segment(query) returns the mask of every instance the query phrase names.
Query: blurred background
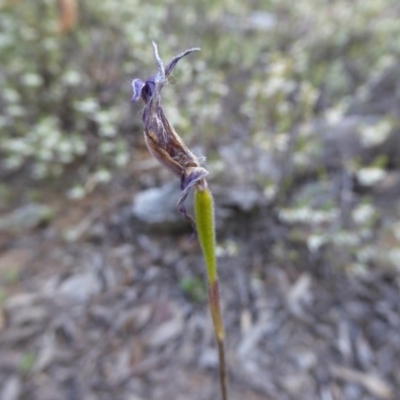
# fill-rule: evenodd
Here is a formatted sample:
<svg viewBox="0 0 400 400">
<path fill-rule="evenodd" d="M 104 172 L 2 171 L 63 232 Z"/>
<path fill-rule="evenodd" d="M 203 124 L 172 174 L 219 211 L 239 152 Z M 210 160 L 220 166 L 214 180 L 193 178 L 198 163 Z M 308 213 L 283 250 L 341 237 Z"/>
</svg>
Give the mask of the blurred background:
<svg viewBox="0 0 400 400">
<path fill-rule="evenodd" d="M 176 210 L 180 183 L 151 157 L 144 144 L 141 117 L 144 104 L 131 104 L 131 79 L 150 77 L 155 70 L 151 40 L 157 41 L 164 62 L 187 48 L 198 46 L 203 50 L 180 61 L 163 93 L 166 116 L 195 153 L 206 158 L 210 186 L 215 196 L 220 279 L 227 336 L 227 354 L 231 399 L 310 400 L 396 399 L 400 386 L 400 6 L 398 1 L 290 0 L 156 1 L 0 0 L 0 398 L 4 400 L 103 400 L 219 399 L 217 354 L 208 310 L 204 267 L 198 243 L 190 240 L 191 228 Z"/>
</svg>

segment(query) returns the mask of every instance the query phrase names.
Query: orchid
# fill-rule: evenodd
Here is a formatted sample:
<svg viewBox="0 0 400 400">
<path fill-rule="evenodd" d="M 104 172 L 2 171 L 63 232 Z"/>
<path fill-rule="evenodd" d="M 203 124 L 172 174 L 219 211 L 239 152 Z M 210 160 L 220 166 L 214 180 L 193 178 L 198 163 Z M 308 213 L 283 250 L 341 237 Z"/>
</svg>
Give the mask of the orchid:
<svg viewBox="0 0 400 400">
<path fill-rule="evenodd" d="M 144 133 L 145 141 L 150 153 L 172 172 L 180 178 L 182 192 L 178 202 L 178 209 L 192 224 L 196 231 L 203 253 L 207 269 L 209 306 L 218 348 L 221 391 L 223 400 L 228 400 L 224 345 L 225 341 L 225 334 L 220 304 L 219 286 L 217 273 L 216 248 L 213 198 L 205 178 L 208 174 L 207 170 L 201 166 L 199 159 L 191 152 L 166 118 L 161 104 L 161 91 L 173 69 L 180 59 L 191 53 L 201 49 L 193 48 L 185 51 L 176 56 L 165 66 L 160 58 L 157 45 L 153 42 L 154 54 L 157 68 L 157 72 L 145 82 L 136 78 L 132 82 L 133 94 L 132 101 L 136 102 L 141 98 L 145 104 L 143 113 Z M 187 213 L 184 203 L 192 187 L 195 191 L 194 201 L 196 220 Z"/>
<path fill-rule="evenodd" d="M 166 117 L 163 110 L 161 98 L 161 91 L 166 83 L 169 76 L 180 59 L 193 52 L 201 50 L 198 48 L 193 48 L 185 51 L 176 56 L 165 66 L 159 55 L 157 44 L 152 41 L 157 69 L 157 73 L 144 82 L 140 79 L 134 79 L 131 84 L 133 89 L 133 93 L 132 102 L 137 102 L 140 98 L 145 102 L 145 107 L 143 112 L 144 134 L 146 144 L 151 154 L 163 165 L 180 178 L 182 192 L 178 202 L 178 210 L 195 226 L 194 218 L 188 214 L 184 202 L 188 195 L 192 187 L 196 185 L 202 188 L 206 188 L 207 184 L 204 178 L 208 175 L 208 171 L 200 165 L 200 161 L 188 148 L 169 122 Z"/>
</svg>

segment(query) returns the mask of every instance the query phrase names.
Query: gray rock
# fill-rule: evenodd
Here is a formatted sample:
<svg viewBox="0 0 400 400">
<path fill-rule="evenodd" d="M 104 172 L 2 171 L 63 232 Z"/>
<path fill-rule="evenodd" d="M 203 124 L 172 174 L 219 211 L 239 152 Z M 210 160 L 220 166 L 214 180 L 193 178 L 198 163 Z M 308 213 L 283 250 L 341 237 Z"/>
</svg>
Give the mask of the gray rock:
<svg viewBox="0 0 400 400">
<path fill-rule="evenodd" d="M 398 62 L 395 60 L 378 74 L 373 73 L 370 78 L 357 94 L 350 104 L 349 113 L 360 115 L 382 115 L 391 114 L 397 117 L 400 106 L 400 68 Z"/>
<path fill-rule="evenodd" d="M 148 189 L 136 195 L 133 202 L 132 211 L 134 224 L 140 224 L 140 229 L 152 231 L 173 233 L 191 230 L 190 223 L 177 211 L 176 204 L 181 192 L 175 183 L 168 183 L 160 188 Z M 217 226 L 221 226 L 239 211 L 249 213 L 267 204 L 265 196 L 256 188 L 250 185 L 244 185 L 240 184 L 233 186 L 224 186 L 211 183 L 210 187 L 214 197 Z M 193 216 L 193 207 L 192 200 L 190 197 L 185 204 L 189 212 Z"/>
<path fill-rule="evenodd" d="M 133 224 L 140 224 L 140 227 L 151 231 L 174 232 L 186 230 L 190 229 L 190 225 L 177 210 L 177 202 L 181 192 L 178 185 L 175 181 L 166 184 L 159 188 L 153 188 L 142 191 L 135 196 L 132 207 Z"/>
<path fill-rule="evenodd" d="M 238 210 L 245 213 L 249 213 L 260 207 L 267 205 L 267 200 L 258 189 L 250 185 L 239 185 L 228 187 L 217 186 L 212 188 L 212 192 L 215 199 L 216 208 L 225 208 Z"/>
<path fill-rule="evenodd" d="M 394 165 L 398 165 L 400 156 L 400 131 L 396 129 L 392 130 L 385 139 L 380 142 L 368 144 L 360 132 L 370 127 L 371 131 L 376 130 L 376 135 L 378 135 L 378 126 L 383 120 L 381 116 L 347 115 L 335 124 L 330 124 L 326 121 L 322 119 L 313 121 L 309 126 L 310 132 L 307 136 L 299 138 L 307 141 L 307 149 L 301 167 L 295 166 L 292 170 L 292 174 L 294 178 L 301 175 L 318 172 L 322 166 L 333 169 L 342 169 L 343 166 L 355 159 L 361 160 L 365 163 L 372 162 L 379 154 L 385 154 Z M 294 155 L 288 154 L 288 163 L 291 160 Z"/>
</svg>

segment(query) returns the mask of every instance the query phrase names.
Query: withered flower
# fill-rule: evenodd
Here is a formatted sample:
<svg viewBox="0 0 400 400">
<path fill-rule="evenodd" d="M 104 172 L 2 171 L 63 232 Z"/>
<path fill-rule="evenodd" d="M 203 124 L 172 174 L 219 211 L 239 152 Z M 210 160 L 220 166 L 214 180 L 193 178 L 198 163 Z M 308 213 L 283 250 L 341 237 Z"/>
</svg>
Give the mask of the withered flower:
<svg viewBox="0 0 400 400">
<path fill-rule="evenodd" d="M 146 144 L 151 154 L 176 175 L 180 178 L 182 192 L 177 205 L 179 211 L 195 226 L 194 219 L 187 213 L 184 202 L 188 195 L 191 188 L 196 185 L 203 189 L 208 186 L 204 178 L 208 175 L 208 171 L 200 165 L 199 159 L 191 152 L 166 118 L 162 107 L 161 96 L 161 91 L 172 71 L 180 59 L 191 53 L 201 49 L 197 48 L 188 49 L 176 56 L 165 66 L 159 55 L 156 43 L 152 42 L 154 50 L 154 55 L 157 68 L 157 73 L 144 82 L 139 79 L 134 79 L 131 84 L 133 89 L 133 94 L 132 101 L 135 102 L 141 98 L 145 103 L 145 107 L 143 112 L 144 134 Z"/>
</svg>

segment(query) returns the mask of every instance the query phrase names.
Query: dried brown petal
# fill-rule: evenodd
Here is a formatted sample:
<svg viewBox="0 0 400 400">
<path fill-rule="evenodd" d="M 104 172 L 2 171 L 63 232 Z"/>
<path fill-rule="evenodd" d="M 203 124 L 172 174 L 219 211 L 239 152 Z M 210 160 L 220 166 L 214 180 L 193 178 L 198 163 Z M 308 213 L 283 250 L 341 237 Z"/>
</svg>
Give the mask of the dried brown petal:
<svg viewBox="0 0 400 400">
<path fill-rule="evenodd" d="M 185 51 L 174 57 L 165 67 L 158 53 L 158 48 L 155 42 L 153 42 L 154 53 L 157 69 L 157 73 L 147 80 L 145 83 L 139 79 L 134 79 L 132 82 L 133 94 L 132 101 L 136 101 L 141 97 L 145 104 L 143 115 L 145 142 L 151 154 L 156 158 L 166 167 L 181 179 L 181 185 L 182 193 L 178 203 L 178 210 L 189 220 L 194 224 L 193 218 L 187 212 L 184 205 L 184 201 L 193 185 L 206 185 L 204 178 L 209 172 L 201 166 L 199 160 L 188 148 L 169 122 L 166 117 L 163 110 L 161 100 L 161 91 L 169 75 L 180 59 L 191 53 L 201 49 L 193 48 Z"/>
</svg>

